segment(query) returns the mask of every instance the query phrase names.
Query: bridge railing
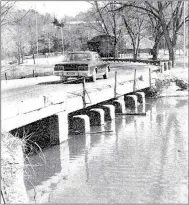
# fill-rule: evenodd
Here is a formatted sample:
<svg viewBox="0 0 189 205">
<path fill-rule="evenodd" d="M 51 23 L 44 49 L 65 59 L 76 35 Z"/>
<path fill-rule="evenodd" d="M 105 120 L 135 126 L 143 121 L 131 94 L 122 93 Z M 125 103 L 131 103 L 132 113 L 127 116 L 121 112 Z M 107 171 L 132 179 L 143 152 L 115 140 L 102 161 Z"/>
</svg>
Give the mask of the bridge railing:
<svg viewBox="0 0 189 205">
<path fill-rule="evenodd" d="M 106 61 L 113 62 L 133 62 L 144 63 L 154 65 L 158 65 L 159 67 L 161 63 L 167 62 L 167 63 L 171 61 L 167 60 L 150 60 L 146 59 L 148 60 L 143 59 L 139 59 L 135 60 L 133 59 L 117 58 L 113 59 L 115 58 L 102 58 L 102 60 L 108 62 Z"/>
</svg>

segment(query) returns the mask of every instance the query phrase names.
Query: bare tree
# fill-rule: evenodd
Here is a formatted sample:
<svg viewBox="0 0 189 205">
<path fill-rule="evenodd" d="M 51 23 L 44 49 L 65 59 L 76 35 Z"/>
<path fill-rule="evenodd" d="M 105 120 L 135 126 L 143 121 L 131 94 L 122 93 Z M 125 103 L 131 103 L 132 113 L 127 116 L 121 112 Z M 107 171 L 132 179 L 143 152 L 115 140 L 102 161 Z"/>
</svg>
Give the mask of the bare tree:
<svg viewBox="0 0 189 205">
<path fill-rule="evenodd" d="M 133 50 L 133 59 L 135 60 L 137 59 L 139 50 L 140 42 L 144 36 L 145 28 L 145 20 L 144 22 L 145 16 L 140 13 L 135 9 L 129 12 L 128 9 L 126 12 L 122 13 L 122 17 L 124 24 L 131 39 Z"/>
<path fill-rule="evenodd" d="M 114 38 L 113 46 L 114 46 L 113 52 L 114 54 L 114 58 L 115 58 L 117 51 L 117 44 L 120 37 L 122 27 L 120 26 L 121 24 L 121 20 L 119 15 L 117 14 L 120 13 L 115 11 L 116 3 L 117 2 L 107 2 L 103 1 L 99 3 L 100 2 L 94 1 L 96 2 L 90 3 L 93 5 L 94 11 L 93 15 L 96 16 L 96 21 L 100 23 L 98 25 L 100 28 L 101 33 L 102 33 L 109 36 L 113 36 Z"/>
<path fill-rule="evenodd" d="M 178 32 L 184 23 L 182 15 L 183 15 L 183 7 L 184 3 L 183 1 L 179 1 L 177 2 L 171 2 L 169 3 L 170 7 L 169 10 L 171 10 L 171 14 L 168 20 L 164 17 L 167 16 L 163 13 L 165 13 L 164 7 L 165 7 L 169 4 L 166 2 L 158 2 L 159 16 L 159 17 L 166 42 L 168 47 L 169 53 L 169 58 L 172 62 L 174 68 L 175 62 L 175 52 L 178 35 Z M 187 16 L 185 20 L 187 21 L 189 20 L 189 16 Z"/>
<path fill-rule="evenodd" d="M 151 51 L 152 57 L 153 60 L 157 60 L 158 56 L 158 52 L 160 43 L 163 38 L 163 33 L 160 22 L 159 20 L 155 20 L 152 16 L 148 14 L 149 20 L 148 29 L 147 29 L 150 35 L 150 36 L 154 43 Z"/>
<path fill-rule="evenodd" d="M 155 2 L 149 1 L 142 1 L 144 2 L 140 2 L 140 4 L 136 2 L 120 3 L 121 6 L 116 10 L 122 10 L 127 7 L 132 7 L 140 9 L 144 11 L 150 15 L 151 17 L 155 19 L 155 21 L 159 21 L 159 23 L 163 32 L 164 38 L 165 36 L 167 46 L 169 51 L 169 58 L 172 62 L 173 68 L 175 64 L 175 49 L 177 41 L 178 33 L 178 32 L 183 25 L 184 22 L 183 17 L 183 8 L 184 2 L 182 1 L 159 1 Z M 189 15 L 187 14 L 186 18 L 185 16 L 185 21 L 189 21 Z"/>
<path fill-rule="evenodd" d="M 7 25 L 15 25 L 20 21 L 28 14 L 29 10 L 24 13 L 21 14 L 23 15 L 14 15 L 14 11 L 16 14 L 17 12 L 13 10 L 15 10 L 15 7 L 16 1 L 2 1 L 1 4 L 1 27 L 3 27 Z"/>
<path fill-rule="evenodd" d="M 16 2 L 14 1 L 2 1 L 1 4 L 1 27 L 11 22 L 10 19 L 11 15 L 10 14 L 11 10 L 13 9 Z"/>
</svg>

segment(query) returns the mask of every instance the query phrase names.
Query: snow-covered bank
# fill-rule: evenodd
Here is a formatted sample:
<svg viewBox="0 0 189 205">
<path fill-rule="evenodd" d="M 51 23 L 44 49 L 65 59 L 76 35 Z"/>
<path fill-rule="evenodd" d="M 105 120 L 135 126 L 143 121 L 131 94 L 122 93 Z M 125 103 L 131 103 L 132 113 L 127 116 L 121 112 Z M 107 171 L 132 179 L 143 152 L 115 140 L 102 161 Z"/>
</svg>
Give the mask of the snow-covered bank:
<svg viewBox="0 0 189 205">
<path fill-rule="evenodd" d="M 172 70 L 164 72 L 165 73 L 157 73 L 153 74 L 153 78 L 155 78 L 155 82 L 152 86 L 147 92 L 147 96 L 150 97 L 173 97 L 184 96 L 188 96 L 188 69 L 184 69 L 174 68 Z"/>
<path fill-rule="evenodd" d="M 26 190 L 24 182 L 24 157 L 22 149 L 24 145 L 22 140 L 18 138 L 13 136 L 9 133 L 1 133 L 1 195 L 2 203 L 7 204 L 25 204 L 29 203 L 29 201 Z"/>
</svg>

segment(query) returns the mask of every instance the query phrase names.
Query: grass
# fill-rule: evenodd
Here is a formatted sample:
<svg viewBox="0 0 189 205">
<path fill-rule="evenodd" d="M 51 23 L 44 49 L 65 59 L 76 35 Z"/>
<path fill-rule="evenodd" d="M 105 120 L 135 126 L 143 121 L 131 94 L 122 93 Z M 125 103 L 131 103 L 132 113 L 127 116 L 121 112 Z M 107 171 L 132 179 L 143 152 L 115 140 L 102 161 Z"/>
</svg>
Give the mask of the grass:
<svg viewBox="0 0 189 205">
<path fill-rule="evenodd" d="M 36 176 L 35 169 L 33 168 L 41 166 L 44 164 L 46 164 L 46 160 L 41 148 L 40 147 L 37 143 L 31 140 L 33 133 L 28 134 L 24 129 L 22 135 L 19 135 L 18 131 L 14 136 L 12 134 L 3 132 L 2 134 L 1 132 L 2 152 L 1 150 L 2 157 L 1 161 L 2 169 L 2 174 L 1 179 L 3 183 L 1 192 L 1 196 L 5 204 L 8 203 L 13 203 L 18 200 L 20 204 L 21 203 L 25 202 L 22 200 L 27 200 L 27 195 L 23 195 L 25 187 L 24 183 L 20 183 L 18 188 L 14 182 L 15 181 L 15 177 L 18 177 L 17 173 L 23 171 L 23 174 L 29 178 L 30 169 Z M 35 148 L 36 152 L 40 152 L 40 156 L 43 161 L 43 164 L 32 164 L 30 161 L 30 157 L 28 156 L 32 153 L 26 153 L 28 148 L 32 146 L 34 150 Z M 34 190 L 34 200 L 35 202 L 36 192 L 35 187 L 32 182 L 32 179 L 29 181 L 32 186 Z M 23 152 L 24 156 L 23 154 L 19 152 Z"/>
</svg>

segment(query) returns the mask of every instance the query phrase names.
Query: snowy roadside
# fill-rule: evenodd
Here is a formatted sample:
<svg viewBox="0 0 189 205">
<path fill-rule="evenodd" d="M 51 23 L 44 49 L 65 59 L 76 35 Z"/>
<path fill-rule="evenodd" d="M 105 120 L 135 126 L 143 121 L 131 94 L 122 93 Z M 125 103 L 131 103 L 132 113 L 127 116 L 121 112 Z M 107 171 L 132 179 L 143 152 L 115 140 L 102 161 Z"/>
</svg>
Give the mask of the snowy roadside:
<svg viewBox="0 0 189 205">
<path fill-rule="evenodd" d="M 152 88 L 152 92 L 154 92 L 154 96 L 157 97 L 169 97 L 188 96 L 188 70 L 187 68 L 185 69 L 177 67 L 176 68 L 172 68 L 172 70 L 167 71 L 163 73 L 153 73 L 152 77 L 156 79 L 155 82 L 155 83 Z"/>
</svg>

